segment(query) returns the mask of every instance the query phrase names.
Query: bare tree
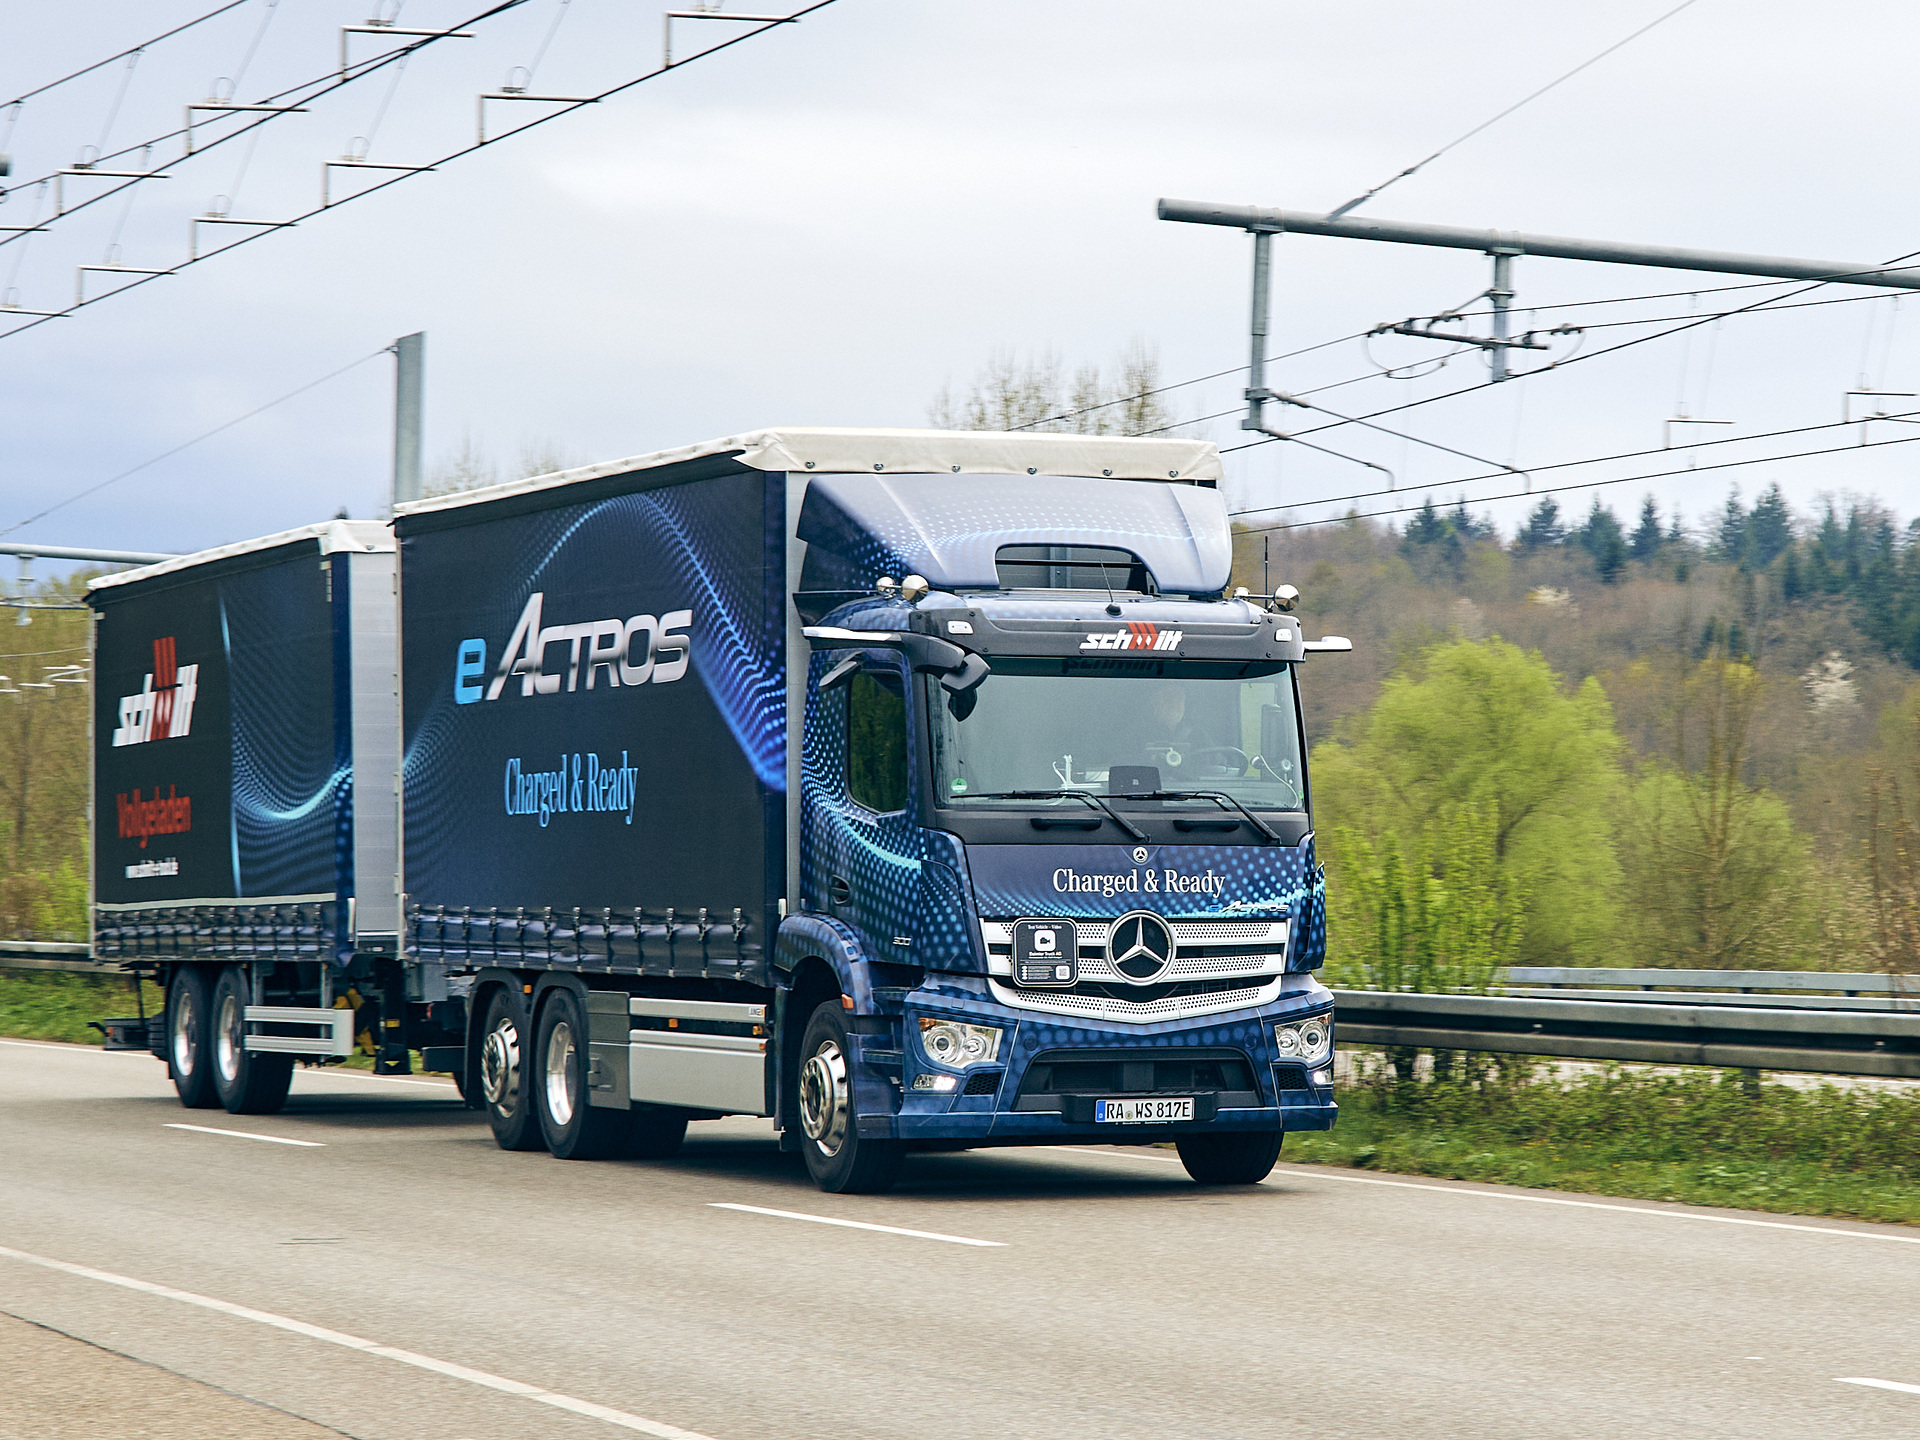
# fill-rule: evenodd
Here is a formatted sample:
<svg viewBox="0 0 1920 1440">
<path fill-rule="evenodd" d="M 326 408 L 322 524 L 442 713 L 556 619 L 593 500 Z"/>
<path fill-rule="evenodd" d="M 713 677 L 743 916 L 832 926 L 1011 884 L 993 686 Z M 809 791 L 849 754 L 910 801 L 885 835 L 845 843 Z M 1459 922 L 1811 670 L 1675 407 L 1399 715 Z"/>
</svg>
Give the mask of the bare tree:
<svg viewBox="0 0 1920 1440">
<path fill-rule="evenodd" d="M 1157 348 L 1138 337 L 1125 346 L 1107 373 L 1097 364 L 1079 364 L 1068 385 L 1062 359 L 1050 349 L 1030 353 L 1023 361 L 1010 347 L 997 348 L 974 377 L 964 398 L 956 398 L 950 385 L 943 385 L 927 408 L 928 422 L 937 428 L 968 430 L 1032 430 L 1069 433 L 1135 435 L 1158 433 L 1176 423 L 1158 393 L 1160 370 Z"/>
</svg>

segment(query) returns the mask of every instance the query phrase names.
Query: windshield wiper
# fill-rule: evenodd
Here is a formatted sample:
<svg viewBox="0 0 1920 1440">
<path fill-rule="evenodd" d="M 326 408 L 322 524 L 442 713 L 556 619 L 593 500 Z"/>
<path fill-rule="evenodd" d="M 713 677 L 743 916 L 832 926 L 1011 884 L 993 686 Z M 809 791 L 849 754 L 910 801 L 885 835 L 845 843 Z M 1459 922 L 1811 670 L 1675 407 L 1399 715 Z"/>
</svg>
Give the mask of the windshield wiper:
<svg viewBox="0 0 1920 1440">
<path fill-rule="evenodd" d="M 1262 821 L 1240 802 L 1224 792 L 1195 790 L 1183 791 L 1160 790 L 1127 797 L 1132 799 L 1158 800 L 1210 799 L 1241 814 L 1256 831 L 1269 843 L 1280 843 L 1282 837 Z"/>
<path fill-rule="evenodd" d="M 1097 796 L 1089 792 L 1077 790 L 1058 789 L 1054 790 L 1030 790 L 971 794 L 955 798 L 974 799 L 1004 799 L 1031 800 L 1073 798 L 1085 801 L 1109 818 L 1131 838 L 1137 841 L 1146 841 L 1147 834 L 1130 823 Z"/>
</svg>

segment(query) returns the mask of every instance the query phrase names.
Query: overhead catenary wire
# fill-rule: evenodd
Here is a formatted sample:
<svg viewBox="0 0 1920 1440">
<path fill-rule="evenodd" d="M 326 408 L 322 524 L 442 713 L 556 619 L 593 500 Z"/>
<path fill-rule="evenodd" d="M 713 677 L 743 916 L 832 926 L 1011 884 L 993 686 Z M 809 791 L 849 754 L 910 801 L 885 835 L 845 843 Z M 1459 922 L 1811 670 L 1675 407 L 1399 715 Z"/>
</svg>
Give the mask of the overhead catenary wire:
<svg viewBox="0 0 1920 1440">
<path fill-rule="evenodd" d="M 419 37 L 391 51 L 360 60 L 346 67 L 332 66 L 319 75 L 263 97 L 262 104 L 274 105 L 290 99 L 305 105 L 344 88 L 446 37 L 445 33 Z M 256 134 L 261 127 L 282 120 L 294 107 L 279 112 L 258 114 L 219 139 L 196 144 L 194 158 L 245 135 Z M 92 158 L 96 166 L 188 135 L 188 126 L 183 125 Z M 528 3 L 532 0 L 503 0 L 450 28 L 455 30 L 470 28 Z M 63 220 L 107 199 L 142 180 L 134 178 L 67 207 L 55 220 Z M 23 186 L 54 178 L 55 171 L 19 184 Z M 22 237 L 0 235 L 0 246 Z"/>
<path fill-rule="evenodd" d="M 389 352 L 391 347 L 382 347 L 327 374 L 306 383 L 242 415 L 238 416 L 110 477 L 72 493 L 35 513 L 0 530 L 0 536 L 11 534 L 69 505 L 103 490 L 315 388 Z"/>
<path fill-rule="evenodd" d="M 1678 5 L 1466 132 L 1426 157 L 1330 212 L 1329 218 L 1337 218 L 1348 213 L 1399 181 L 1412 175 L 1466 141 L 1476 136 L 1677 15 L 1692 5 L 1696 0 L 1682 0 Z"/>
<path fill-rule="evenodd" d="M 1509 315 L 1541 315 L 1574 309 L 1761 289 L 1774 289 L 1799 283 L 1788 280 L 1771 280 L 1685 291 L 1665 291 L 1516 307 Z M 1146 390 L 1104 400 L 1088 406 L 1039 418 L 1009 429 L 1020 432 L 1168 393 L 1175 390 L 1245 372 L 1251 367 L 1245 363 L 1207 374 L 1171 382 Z M 1580 326 L 1584 330 L 1621 328 L 1689 319 L 1718 320 L 1742 311 L 1725 310 L 1706 315 L 1645 317 L 1641 319 L 1591 322 Z M 1378 327 L 1368 328 L 1294 350 L 1267 357 L 1265 363 L 1270 365 L 1356 340 L 1365 341 L 1377 333 Z M 1810 302 L 1805 305 L 1771 305 L 1766 312 L 1875 301 L 1897 300 L 1903 297 L 1873 294 Z M 1413 366 L 1387 366 L 1375 364 L 1374 371 L 1332 385 L 1303 390 L 1297 393 L 1310 394 L 1374 378 L 1402 378 L 1397 372 Z M 1451 318 L 1463 320 L 1486 317 L 1491 311 L 1447 311 Z M 1456 350 L 1434 361 L 1420 361 L 1413 364 L 1434 364 L 1437 368 L 1466 351 Z M 1242 406 L 1230 411 L 1203 418 L 1221 418 L 1225 415 L 1241 413 Z M 1200 423 L 1196 420 L 1176 423 Z"/>
<path fill-rule="evenodd" d="M 1710 465 L 1655 472 L 1595 481 L 1586 481 L 1477 498 L 1470 503 L 1462 499 L 1459 503 L 1488 504 L 1503 500 L 1527 498 L 1691 475 L 1705 472 L 1863 451 L 1920 442 L 1920 434 L 1892 440 L 1848 444 L 1815 450 L 1719 462 Z M 1368 512 L 1355 512 L 1316 519 L 1257 526 L 1240 527 L 1239 534 L 1253 534 L 1287 530 L 1416 512 L 1425 509 L 1430 500 L 1418 505 L 1397 506 Z"/>
<path fill-rule="evenodd" d="M 15 106 L 121 60 L 137 54 L 177 35 L 251 2 L 251 0 L 230 0 L 230 2 L 138 44 L 25 92 L 7 102 L 0 102 L 0 108 Z"/>
<path fill-rule="evenodd" d="M 163 274 L 176 274 L 354 201 L 361 200 L 526 131 L 551 122 L 588 105 L 598 103 L 738 45 L 835 4 L 838 0 L 816 0 L 780 20 L 759 25 L 683 60 L 633 77 L 597 94 L 564 104 L 513 129 L 452 151 L 422 166 L 393 174 L 345 197 L 338 198 L 202 255 L 191 256 Z M 25 333 L 52 319 L 131 292 L 163 276 L 144 273 L 109 292 L 81 301 L 56 315 L 38 316 L 0 335 L 2 341 Z M 524 0 L 507 0 L 485 13 L 490 16 L 528 1 Z M 383 64 L 416 47 L 408 47 L 383 59 Z M 244 128 L 218 143 L 245 134 Z M 268 115 L 258 124 L 276 118 Z"/>
<path fill-rule="evenodd" d="M 1669 454 L 1847 428 L 1863 423 L 1856 419 L 1851 421 L 1819 423 L 1745 435 L 1704 439 L 1671 446 L 1651 447 L 1528 467 L 1527 473 L 1538 475 L 1576 467 L 1609 463 L 1660 454 Z M 1234 516 L 1261 514 L 1327 505 L 1402 493 L 1399 489 L 1351 493 L 1249 508 L 1233 512 Z M 1433 488 L 1447 488 L 1474 484 L 1484 480 L 1505 478 L 1501 471 L 1450 479 Z M 1920 410 L 1872 417 L 1882 421 L 1920 421 Z M 1505 497 L 1484 497 L 1488 500 Z M 1469 503 L 1483 503 L 1478 499 Z"/>
<path fill-rule="evenodd" d="M 1508 382 L 1562 370 L 1575 363 L 1594 359 L 1679 333 L 1699 325 L 1734 316 L 1766 312 L 1773 301 L 1791 299 L 1828 285 L 1845 282 L 1844 274 L 1810 282 L 1783 297 L 1766 297 L 1733 310 L 1702 316 L 1653 335 L 1635 337 L 1601 349 L 1581 354 L 1531 370 L 1512 372 Z M 1374 411 L 1355 419 L 1369 420 L 1487 389 L 1500 382 L 1486 381 Z M 1222 448 L 1222 455 L 1276 442 L 1268 437 L 1241 445 Z M 1896 265 L 1920 255 L 1920 251 L 1913 251 L 1884 262 L 1882 267 Z M 1318 434 L 1350 422 L 1333 422 L 1301 433 Z"/>
</svg>

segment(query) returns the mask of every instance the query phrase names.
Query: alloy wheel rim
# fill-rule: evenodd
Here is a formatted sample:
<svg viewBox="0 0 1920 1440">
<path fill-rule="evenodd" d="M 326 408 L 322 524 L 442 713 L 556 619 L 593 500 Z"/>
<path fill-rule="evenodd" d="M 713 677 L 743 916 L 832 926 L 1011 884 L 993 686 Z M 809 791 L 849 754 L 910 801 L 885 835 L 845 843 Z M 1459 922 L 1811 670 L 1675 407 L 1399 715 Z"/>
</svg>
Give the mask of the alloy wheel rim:
<svg viewBox="0 0 1920 1440">
<path fill-rule="evenodd" d="M 215 1060 L 221 1078 L 231 1084 L 238 1075 L 243 1042 L 243 1013 L 237 996 L 229 991 L 222 998 L 216 1014 L 215 1037 Z"/>
<path fill-rule="evenodd" d="M 503 1017 L 487 1035 L 482 1048 L 482 1080 L 484 1093 L 490 1105 L 504 1112 L 513 1110 L 518 1089 L 519 1049 L 517 1028 L 509 1017 Z"/>
<path fill-rule="evenodd" d="M 846 1138 L 849 1094 L 845 1059 L 836 1041 L 827 1038 L 804 1064 L 800 1081 L 800 1102 L 802 1129 L 825 1156 L 838 1154 Z"/>
<path fill-rule="evenodd" d="M 545 1091 L 548 1112 L 556 1126 L 564 1127 L 569 1124 L 576 1104 L 575 1049 L 570 1024 L 563 1020 L 555 1023 L 550 1033 L 545 1058 Z"/>
<path fill-rule="evenodd" d="M 175 1000 L 172 1045 L 175 1072 L 183 1077 L 192 1076 L 197 1066 L 197 1048 L 195 1044 L 196 1016 L 191 992 L 182 987 Z"/>
</svg>

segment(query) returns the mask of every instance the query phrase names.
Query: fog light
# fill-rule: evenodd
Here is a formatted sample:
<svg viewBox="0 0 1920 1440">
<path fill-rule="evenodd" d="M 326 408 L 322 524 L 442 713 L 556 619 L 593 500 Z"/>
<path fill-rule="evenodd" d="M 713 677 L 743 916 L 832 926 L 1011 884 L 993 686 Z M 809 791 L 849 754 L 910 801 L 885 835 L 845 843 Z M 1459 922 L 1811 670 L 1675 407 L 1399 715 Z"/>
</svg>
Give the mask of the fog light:
<svg viewBox="0 0 1920 1440">
<path fill-rule="evenodd" d="M 912 1088 L 917 1091 L 951 1092 L 957 1088 L 958 1080 L 955 1075 L 922 1073 L 915 1076 Z"/>
<path fill-rule="evenodd" d="M 1319 1087 L 1330 1087 L 1333 1083 L 1333 1073 L 1331 1069 L 1322 1069 L 1314 1072 L 1312 1078 L 1314 1084 Z"/>
<path fill-rule="evenodd" d="M 927 1057 L 936 1064 L 956 1069 L 993 1062 L 997 1057 L 1002 1032 L 997 1028 L 921 1016 L 919 1020 L 921 1047 Z"/>
</svg>

